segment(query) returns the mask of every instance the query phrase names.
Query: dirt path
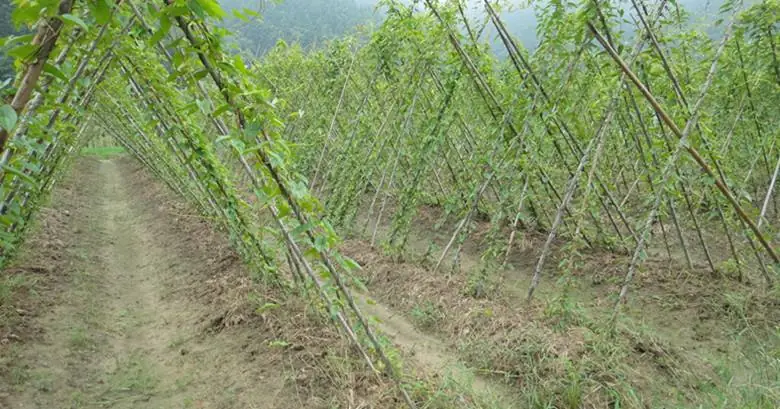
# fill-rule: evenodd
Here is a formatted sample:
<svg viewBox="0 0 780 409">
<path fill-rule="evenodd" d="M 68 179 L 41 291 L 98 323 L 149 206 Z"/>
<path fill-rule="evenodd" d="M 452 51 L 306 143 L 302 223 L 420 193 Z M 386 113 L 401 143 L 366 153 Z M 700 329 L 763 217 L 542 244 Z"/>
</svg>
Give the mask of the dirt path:
<svg viewBox="0 0 780 409">
<path fill-rule="evenodd" d="M 349 352 L 327 322 L 300 314 L 295 310 L 310 311 L 305 305 L 280 308 L 277 317 L 260 316 L 260 328 L 245 324 L 214 331 L 214 322 L 223 327 L 227 321 L 239 323 L 254 320 L 239 305 L 246 304 L 247 291 L 235 293 L 235 287 L 250 287 L 248 275 L 224 243 L 194 222 L 184 208 L 166 203 L 151 180 L 126 158 L 86 159 L 77 165 L 66 192 L 53 192 L 58 201 L 47 214 L 62 222 L 61 228 L 37 233 L 43 243 L 59 243 L 45 255 L 32 245 L 21 264 L 42 263 L 47 256 L 60 261 L 45 269 L 55 276 L 41 293 L 47 304 L 28 326 L 41 333 L 10 348 L 14 355 L 9 387 L 0 383 L 0 407 L 21 408 L 237 408 L 279 409 L 294 406 L 309 408 L 358 407 L 396 407 L 392 391 L 368 383 L 362 364 L 349 364 Z M 457 383 L 466 396 L 477 393 L 485 401 L 500 402 L 490 407 L 501 408 L 514 407 L 508 386 L 481 377 L 465 367 L 443 341 L 419 331 L 412 323 L 388 306 L 365 302 L 366 296 L 360 296 L 363 310 L 377 319 L 377 325 L 425 376 L 444 377 Z M 281 344 L 295 346 L 279 350 Z"/>
<path fill-rule="evenodd" d="M 73 244 L 67 247 L 68 276 L 58 293 L 48 294 L 57 299 L 52 308 L 34 320 L 44 331 L 41 341 L 21 345 L 17 351 L 24 364 L 19 367 L 19 383 L 7 398 L 11 408 L 233 408 L 272 408 L 284 385 L 284 376 L 263 376 L 262 366 L 247 360 L 242 337 L 235 335 L 206 334 L 200 322 L 210 308 L 187 294 L 188 284 L 177 279 L 177 274 L 205 267 L 198 264 L 198 258 L 182 254 L 163 237 L 154 233 L 165 221 L 152 211 L 154 206 L 141 202 L 142 195 L 128 190 L 127 169 L 120 169 L 116 160 L 101 160 L 91 175 L 83 174 L 87 198 L 78 206 L 72 207 Z"/>
<path fill-rule="evenodd" d="M 403 315 L 363 294 L 356 294 L 360 309 L 375 319 L 376 324 L 380 331 L 391 339 L 395 345 L 405 352 L 408 357 L 414 360 L 426 375 L 444 376 L 459 384 L 463 391 L 477 396 L 484 402 L 489 402 L 493 408 L 515 408 L 520 403 L 516 393 L 507 385 L 484 377 L 476 373 L 457 357 L 457 353 L 451 350 L 445 341 L 424 333 L 419 330 Z"/>
</svg>

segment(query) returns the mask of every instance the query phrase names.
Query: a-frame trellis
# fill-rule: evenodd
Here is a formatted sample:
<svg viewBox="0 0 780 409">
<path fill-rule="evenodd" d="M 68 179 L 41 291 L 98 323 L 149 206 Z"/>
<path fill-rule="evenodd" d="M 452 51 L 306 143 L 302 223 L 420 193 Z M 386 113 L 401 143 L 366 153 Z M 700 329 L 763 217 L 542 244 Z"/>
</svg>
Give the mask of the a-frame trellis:
<svg viewBox="0 0 780 409">
<path fill-rule="evenodd" d="M 754 270 L 773 284 L 779 260 L 772 243 L 777 223 L 777 178 L 780 167 L 778 113 L 780 77 L 776 53 L 776 21 L 765 21 L 772 10 L 741 11 L 736 3 L 724 8 L 724 32 L 718 43 L 661 29 L 681 13 L 664 0 L 651 4 L 632 0 L 630 10 L 638 33 L 628 42 L 615 30 L 618 7 L 605 1 L 588 0 L 574 8 L 557 3 L 544 12 L 542 45 L 530 56 L 509 34 L 494 3 L 484 0 L 482 18 L 469 18 L 460 2 L 423 1 L 421 11 L 393 2 L 388 20 L 365 45 L 337 43 L 326 51 L 305 54 L 295 49 L 277 50 L 253 67 L 226 51 L 221 32 L 211 25 L 225 13 L 214 0 L 144 2 L 97 0 L 29 1 L 19 20 L 36 27 L 35 37 L 11 40 L 21 68 L 11 100 L 1 111 L 4 127 L 1 131 L 3 259 L 11 256 L 33 214 L 70 158 L 96 133 L 111 135 L 147 168 L 230 234 L 236 249 L 268 284 L 310 289 L 370 367 L 387 372 L 397 383 L 407 405 L 414 407 L 399 369 L 358 309 L 349 290 L 349 272 L 357 266 L 334 250 L 339 238 L 328 220 L 368 234 L 375 245 L 380 226 L 388 224 L 388 248 L 403 253 L 422 203 L 434 203 L 456 217 L 431 273 L 441 270 L 450 256 L 455 266 L 466 242 L 473 239 L 475 219 L 489 219 L 483 273 L 508 265 L 517 233 L 536 229 L 546 237 L 533 269 L 529 301 L 538 285 L 555 242 L 562 237 L 579 249 L 599 249 L 630 257 L 615 312 L 644 258 L 654 233 L 662 236 L 666 258 L 693 269 L 701 261 L 715 278 L 722 274 L 721 264 L 732 262 L 739 278 Z M 509 57 L 503 64 L 494 60 L 483 43 L 487 32 L 495 32 Z M 277 104 L 273 94 L 283 97 L 287 104 Z"/>
</svg>

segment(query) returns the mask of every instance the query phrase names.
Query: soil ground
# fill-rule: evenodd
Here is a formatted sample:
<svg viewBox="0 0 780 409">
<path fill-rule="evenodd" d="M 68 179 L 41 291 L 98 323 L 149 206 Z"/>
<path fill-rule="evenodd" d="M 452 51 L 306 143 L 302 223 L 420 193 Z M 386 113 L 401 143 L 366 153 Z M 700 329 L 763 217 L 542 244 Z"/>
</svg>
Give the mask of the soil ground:
<svg viewBox="0 0 780 409">
<path fill-rule="evenodd" d="M 333 326 L 301 298 L 257 284 L 225 240 L 128 157 L 80 158 L 71 175 L 59 184 L 14 264 L 4 271 L 0 285 L 0 408 L 321 408 L 376 409 L 404 407 L 390 381 L 371 375 Z M 411 240 L 412 250 L 400 261 L 386 255 L 359 236 L 344 243 L 343 251 L 363 265 L 361 274 L 371 294 L 356 294 L 361 306 L 387 340 L 399 349 L 405 368 L 412 376 L 412 396 L 426 409 L 473 408 L 543 408 L 722 407 L 775 408 L 780 401 L 780 345 L 778 341 L 776 297 L 755 284 L 711 280 L 701 271 L 684 272 L 653 266 L 642 274 L 616 331 L 609 331 L 603 321 L 625 260 L 600 254 L 585 254 L 569 277 L 551 268 L 544 276 L 555 285 L 544 285 L 533 303 L 522 302 L 537 244 L 530 235 L 522 239 L 508 269 L 490 272 L 477 293 L 472 290 L 480 267 L 480 248 L 472 244 L 465 246 L 455 271 L 446 262 L 436 274 L 430 270 L 439 254 L 421 256 L 433 243 L 441 249 L 449 235 L 434 228 L 436 216 L 424 213 Z"/>
<path fill-rule="evenodd" d="M 227 240 L 175 200 L 128 157 L 79 159 L 71 175 L 54 190 L 51 205 L 41 211 L 37 223 L 15 263 L 3 275 L 5 295 L 0 304 L 0 408 L 267 408 L 394 407 L 397 394 L 386 384 L 366 372 L 331 326 L 303 303 L 253 284 L 250 275 L 227 245 Z M 271 311 L 256 312 L 257 305 L 279 305 Z"/>
<path fill-rule="evenodd" d="M 453 249 L 437 271 L 433 270 L 458 221 L 446 219 L 439 209 L 424 207 L 414 221 L 406 252 L 400 255 L 387 250 L 388 226 L 382 223 L 372 246 L 372 229 L 364 230 L 365 225 L 374 226 L 361 214 L 341 250 L 362 265 L 362 280 L 375 298 L 447 350 L 473 373 L 483 375 L 489 382 L 504 381 L 520 396 L 520 407 L 543 408 L 644 408 L 654 407 L 694 408 L 707 407 L 780 408 L 780 341 L 777 288 L 767 287 L 756 271 L 741 282 L 731 275 L 713 277 L 705 263 L 696 263 L 692 271 L 681 264 L 650 259 L 644 264 L 614 325 L 610 317 L 629 257 L 604 251 L 586 251 L 576 256 L 565 255 L 565 243 L 558 243 L 544 271 L 543 280 L 532 303 L 525 300 L 533 269 L 546 236 L 521 231 L 507 269 L 484 263 L 480 239 L 489 228 L 488 223 L 480 221 L 458 255 L 458 264 L 453 268 Z"/>
</svg>

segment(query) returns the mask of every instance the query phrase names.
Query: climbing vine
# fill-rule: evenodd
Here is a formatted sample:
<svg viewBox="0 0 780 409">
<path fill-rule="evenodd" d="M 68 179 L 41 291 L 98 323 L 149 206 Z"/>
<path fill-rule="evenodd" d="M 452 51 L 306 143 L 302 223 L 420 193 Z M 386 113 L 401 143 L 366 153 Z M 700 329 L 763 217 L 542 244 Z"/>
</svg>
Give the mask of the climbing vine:
<svg viewBox="0 0 780 409">
<path fill-rule="evenodd" d="M 466 294 L 479 298 L 489 291 L 495 271 L 509 267 L 520 236 L 533 233 L 543 236 L 526 297 L 529 302 L 547 274 L 556 244 L 566 241 L 557 267 L 567 273 L 578 268 L 583 251 L 601 251 L 626 257 L 625 273 L 615 305 L 616 314 L 643 262 L 652 257 L 692 271 L 699 264 L 715 278 L 762 279 L 769 285 L 776 283 L 780 260 L 776 249 L 778 209 L 780 66 L 777 59 L 779 2 L 767 0 L 749 7 L 732 0 L 722 6 L 715 39 L 685 27 L 685 14 L 675 2 L 552 1 L 537 5 L 539 47 L 532 54 L 514 39 L 501 20 L 502 3 L 483 0 L 476 15 L 467 14 L 461 1 L 381 2 L 387 20 L 367 37 L 347 37 L 310 51 L 281 42 L 261 60 L 249 60 L 229 50 L 230 33 L 218 24 L 227 14 L 215 0 L 169 0 L 156 2 L 93 0 L 15 0 L 14 24 L 32 33 L 7 37 L 2 44 L 17 69 L 16 79 L 0 85 L 5 101 L 0 108 L 0 264 L 12 258 L 38 208 L 75 154 L 97 133 L 110 135 L 148 169 L 231 237 L 233 245 L 261 282 L 311 297 L 353 343 L 366 365 L 394 379 L 405 402 L 415 408 L 401 365 L 358 308 L 350 289 L 362 287 L 353 274 L 358 264 L 338 252 L 341 235 L 354 234 L 400 258 L 409 257 L 418 222 L 428 216 L 445 238 L 441 247 L 428 245 L 432 274 L 458 272 L 464 247 L 473 243 L 482 251 L 481 265 L 473 271 Z M 491 50 L 490 36 L 507 55 L 499 60 Z"/>
</svg>

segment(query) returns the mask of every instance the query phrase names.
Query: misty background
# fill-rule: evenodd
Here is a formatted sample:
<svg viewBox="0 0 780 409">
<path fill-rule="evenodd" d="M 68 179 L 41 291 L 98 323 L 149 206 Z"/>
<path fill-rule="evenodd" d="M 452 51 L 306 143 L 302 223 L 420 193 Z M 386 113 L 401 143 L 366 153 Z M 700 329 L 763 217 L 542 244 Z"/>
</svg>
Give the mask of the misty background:
<svg viewBox="0 0 780 409">
<path fill-rule="evenodd" d="M 380 0 L 286 0 L 280 3 L 265 0 L 221 0 L 227 10 L 247 8 L 262 13 L 263 19 L 247 22 L 231 17 L 224 24 L 236 33 L 235 40 L 244 51 L 256 56 L 261 56 L 269 50 L 281 39 L 288 43 L 298 42 L 305 48 L 317 47 L 327 41 L 344 35 L 367 30 L 380 24 L 383 18 L 383 10 L 376 8 Z M 510 33 L 528 49 L 532 51 L 538 46 L 536 8 L 545 5 L 543 0 L 530 5 L 528 0 L 515 0 L 504 3 L 510 6 L 500 14 Z M 711 35 L 717 35 L 718 31 L 711 27 L 724 0 L 676 0 L 689 14 L 688 26 L 697 27 Z M 467 0 L 466 13 L 475 21 L 484 21 L 483 0 Z M 489 24 L 484 36 L 494 45 L 493 49 L 499 57 L 505 56 L 493 26 Z M 628 21 L 622 28 L 630 33 L 634 24 Z M 621 1 L 622 8 L 630 8 L 630 1 Z M 417 0 L 418 8 L 422 9 L 423 0 Z M 414 0 L 401 0 L 408 5 Z"/>
<path fill-rule="evenodd" d="M 243 52 L 259 57 L 263 55 L 275 46 L 280 39 L 288 43 L 298 42 L 307 50 L 322 46 L 328 41 L 348 34 L 368 32 L 382 23 L 383 11 L 377 7 L 379 0 L 219 0 L 229 15 L 222 24 L 234 32 L 233 40 Z M 504 3 L 510 5 L 510 9 L 502 12 L 502 18 L 509 31 L 529 50 L 534 50 L 538 43 L 536 32 L 536 9 L 546 3 L 542 0 L 530 5 L 528 0 L 514 0 Z M 711 35 L 717 35 L 718 31 L 708 27 L 716 18 L 718 9 L 725 0 L 676 0 L 690 13 L 689 26 L 701 28 Z M 0 0 L 0 36 L 4 37 L 20 33 L 11 22 L 12 0 Z M 469 17 L 484 22 L 483 0 L 468 0 L 466 9 Z M 12 60 L 3 52 L 0 56 L 0 82 L 13 76 Z M 501 46 L 493 26 L 489 25 L 485 33 L 498 57 L 503 57 L 506 51 Z M 232 13 L 246 9 L 259 13 L 261 17 L 238 18 Z M 628 23 L 623 28 L 630 31 L 632 25 Z M 422 9 L 422 0 L 417 0 L 418 8 Z M 408 5 L 415 0 L 401 0 Z M 623 7 L 629 7 L 630 3 L 622 1 Z M 760 0 L 749 0 L 745 3 L 754 3 Z"/>
</svg>

